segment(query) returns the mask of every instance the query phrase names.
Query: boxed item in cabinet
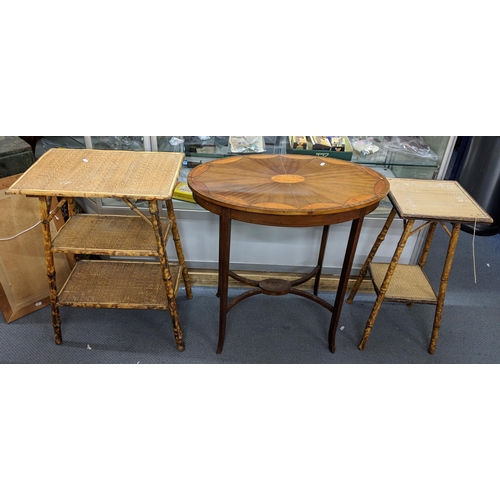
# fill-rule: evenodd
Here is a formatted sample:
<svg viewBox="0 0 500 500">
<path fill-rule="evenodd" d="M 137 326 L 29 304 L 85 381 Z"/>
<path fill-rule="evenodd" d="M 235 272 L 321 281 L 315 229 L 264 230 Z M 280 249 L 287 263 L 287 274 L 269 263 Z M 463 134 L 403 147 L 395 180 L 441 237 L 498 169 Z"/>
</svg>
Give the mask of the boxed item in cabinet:
<svg viewBox="0 0 500 500">
<path fill-rule="evenodd" d="M 286 150 L 288 154 L 302 154 L 337 158 L 350 161 L 352 157 L 352 147 L 347 136 L 289 136 L 286 146 Z"/>
<path fill-rule="evenodd" d="M 172 197 L 179 200 L 195 203 L 192 192 L 186 182 L 182 181 L 177 181 Z"/>
</svg>

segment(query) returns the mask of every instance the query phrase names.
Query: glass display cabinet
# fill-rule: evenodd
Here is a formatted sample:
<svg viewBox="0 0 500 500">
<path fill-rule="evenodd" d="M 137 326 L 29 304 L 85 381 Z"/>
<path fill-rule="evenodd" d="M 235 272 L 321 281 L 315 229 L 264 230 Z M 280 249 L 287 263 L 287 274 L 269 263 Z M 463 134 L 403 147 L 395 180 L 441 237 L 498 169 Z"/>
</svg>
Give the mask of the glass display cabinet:
<svg viewBox="0 0 500 500">
<path fill-rule="evenodd" d="M 286 137 L 280 136 L 259 136 L 255 137 L 241 136 L 156 136 L 152 138 L 152 150 L 157 151 L 162 151 L 183 152 L 195 161 L 198 159 L 198 163 L 202 162 L 208 158 L 219 158 L 231 155 L 255 153 L 279 154 L 285 152 L 285 141 Z"/>
<path fill-rule="evenodd" d="M 432 179 L 444 179 L 456 139 L 452 136 L 430 136 L 414 137 L 392 136 L 347 136 L 352 153 L 350 161 L 372 168 L 389 177 Z M 87 136 L 78 139 L 76 147 L 103 149 L 119 149 L 182 152 L 186 155 L 179 180 L 185 180 L 191 168 L 213 159 L 232 155 L 253 153 L 286 154 L 290 147 L 290 138 L 286 136 L 243 137 L 239 136 L 107 136 Z M 231 261 L 238 270 L 260 270 L 294 272 L 303 272 L 311 266 L 309 241 L 321 239 L 319 228 L 289 228 L 257 226 L 235 223 L 232 230 Z M 201 269 L 217 269 L 218 255 L 218 218 L 195 203 L 173 199 L 179 230 L 182 236 L 187 267 Z M 365 219 L 353 266 L 353 271 L 361 267 L 391 208 L 389 200 L 385 198 L 377 209 Z M 331 234 L 324 262 L 324 271 L 336 275 L 342 266 L 345 242 L 350 228 L 349 224 L 339 224 L 331 228 Z M 108 199 L 86 199 L 78 200 L 84 211 L 90 213 L 123 214 L 131 210 L 120 200 Z M 378 259 L 389 262 L 401 234 L 402 221 L 395 221 L 378 252 Z M 425 231 L 421 231 L 412 243 L 408 243 L 400 259 L 400 263 L 413 263 L 420 251 L 425 237 Z M 73 147 L 67 139 L 61 147 Z M 324 151 L 310 154 L 325 155 Z M 53 146 L 56 138 L 50 138 Z M 165 205 L 161 210 L 166 213 Z"/>
<path fill-rule="evenodd" d="M 352 152 L 352 156 L 339 155 L 339 159 L 345 159 L 377 170 L 387 177 L 417 178 L 424 179 L 443 179 L 455 144 L 456 137 L 440 136 L 406 137 L 402 136 L 348 136 L 349 148 Z M 152 151 L 164 151 L 185 152 L 186 158 L 185 165 L 181 174 L 181 180 L 186 178 L 190 168 L 212 159 L 237 154 L 251 153 L 251 150 L 241 152 L 231 151 L 231 137 L 156 136 L 151 138 Z M 290 151 L 290 138 L 285 136 L 263 136 L 264 152 L 272 154 L 285 154 Z M 385 199 L 370 217 L 384 217 L 389 213 L 391 206 L 389 200 Z M 176 205 L 186 210 L 195 208 L 189 203 L 175 200 Z M 316 154 L 324 155 L 319 149 Z"/>
<path fill-rule="evenodd" d="M 37 141 L 35 148 L 35 159 L 39 158 L 50 149 L 55 148 L 59 148 L 82 149 L 91 147 L 90 138 L 82 136 L 45 136 Z"/>
<path fill-rule="evenodd" d="M 146 151 L 151 150 L 150 145 L 150 141 L 143 136 L 89 136 L 90 143 L 90 147 L 94 149 L 107 150 L 117 150 L 140 151 Z"/>
<path fill-rule="evenodd" d="M 430 179 L 436 179 L 443 170 L 443 162 L 447 165 L 456 137 L 436 136 L 408 137 L 399 136 L 350 136 L 349 139 L 353 148 L 353 155 L 351 161 L 377 169 L 383 169 L 385 175 L 391 177 Z"/>
</svg>

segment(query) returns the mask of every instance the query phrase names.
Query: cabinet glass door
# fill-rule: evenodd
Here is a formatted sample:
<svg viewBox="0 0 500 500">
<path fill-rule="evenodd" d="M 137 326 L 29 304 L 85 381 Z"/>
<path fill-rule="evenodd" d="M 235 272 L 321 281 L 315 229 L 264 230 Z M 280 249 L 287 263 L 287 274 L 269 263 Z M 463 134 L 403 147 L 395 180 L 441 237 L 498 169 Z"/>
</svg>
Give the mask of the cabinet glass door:
<svg viewBox="0 0 500 500">
<path fill-rule="evenodd" d="M 37 160 L 39 158 L 49 150 L 53 148 L 82 149 L 86 148 L 85 137 L 81 136 L 44 136 L 37 141 L 35 149 L 35 156 Z"/>
<path fill-rule="evenodd" d="M 443 162 L 447 163 L 448 159 L 445 154 L 449 151 L 450 136 L 348 136 L 354 152 L 351 161 L 383 171 L 384 175 L 392 177 L 435 179 Z"/>
<path fill-rule="evenodd" d="M 109 150 L 117 150 L 140 151 L 148 150 L 145 147 L 145 140 L 144 136 L 90 136 L 92 149 Z"/>
<path fill-rule="evenodd" d="M 210 158 L 218 158 L 230 155 L 261 153 L 277 154 L 285 152 L 284 143 L 284 137 L 276 136 L 156 136 L 156 146 L 158 151 L 184 152 L 186 157 L 199 158 L 207 157 Z"/>
</svg>

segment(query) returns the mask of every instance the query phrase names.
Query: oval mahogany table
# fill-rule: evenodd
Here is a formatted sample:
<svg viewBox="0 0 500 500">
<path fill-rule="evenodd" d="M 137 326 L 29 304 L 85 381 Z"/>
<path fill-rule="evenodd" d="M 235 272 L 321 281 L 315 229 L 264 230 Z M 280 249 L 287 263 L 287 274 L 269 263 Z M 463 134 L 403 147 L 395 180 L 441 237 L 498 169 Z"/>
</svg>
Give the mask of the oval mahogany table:
<svg viewBox="0 0 500 500">
<path fill-rule="evenodd" d="M 287 155 L 254 154 L 217 159 L 195 167 L 188 175 L 188 184 L 197 203 L 207 210 L 219 216 L 219 262 L 218 295 L 220 302 L 218 354 L 222 352 L 225 336 L 227 312 L 241 300 L 257 294 L 280 295 L 291 293 L 311 299 L 332 312 L 328 339 L 330 351 L 335 353 L 335 334 L 364 217 L 375 209 L 389 191 L 389 184 L 386 178 L 372 169 L 348 162 L 331 158 L 295 154 Z M 229 269 L 231 223 L 232 219 L 248 223 L 272 226 L 301 227 L 324 226 L 317 265 L 309 274 L 292 282 L 276 279 L 269 279 L 258 282 L 241 277 Z M 352 221 L 351 228 L 335 301 L 333 306 L 318 296 L 320 277 L 330 224 Z M 256 288 L 241 294 L 228 304 L 228 276 Z M 295 287 L 313 278 L 315 279 L 313 294 Z"/>
</svg>

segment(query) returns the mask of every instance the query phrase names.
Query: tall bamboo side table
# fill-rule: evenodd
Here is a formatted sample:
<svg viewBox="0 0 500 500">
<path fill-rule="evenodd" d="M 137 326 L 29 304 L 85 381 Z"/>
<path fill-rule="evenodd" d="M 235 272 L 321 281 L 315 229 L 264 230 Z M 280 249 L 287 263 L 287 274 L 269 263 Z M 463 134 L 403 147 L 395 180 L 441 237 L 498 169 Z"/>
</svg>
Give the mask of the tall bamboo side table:
<svg viewBox="0 0 500 500">
<path fill-rule="evenodd" d="M 180 352 L 185 346 L 176 303 L 177 294 L 182 277 L 188 299 L 192 297 L 190 279 L 184 257 L 172 202 L 172 194 L 184 157 L 184 153 L 174 153 L 52 149 L 46 153 L 10 187 L 7 193 L 39 197 L 55 342 L 60 345 L 62 341 L 59 306 L 143 309 L 164 309 L 170 312 L 176 344 Z M 134 213 L 127 216 L 76 214 L 75 197 L 114 198 L 123 200 Z M 76 264 L 63 287 L 58 292 L 56 284 L 53 252 L 75 254 Z M 50 230 L 50 222 L 65 205 L 68 212 L 68 220 L 53 239 Z M 109 259 L 105 260 L 85 259 L 83 255 L 155 257 L 152 261 Z M 178 259 L 177 263 L 168 262 L 166 243 L 172 234 Z M 150 218 L 143 214 L 137 206 L 138 201 L 148 202 Z M 168 217 L 160 217 L 159 204 L 165 201 Z M 52 197 L 57 197 L 59 201 L 54 211 L 49 209 Z"/>
<path fill-rule="evenodd" d="M 436 348 L 447 286 L 462 222 L 491 223 L 492 219 L 456 181 L 447 181 L 391 178 L 388 196 L 393 206 L 385 224 L 373 246 L 346 301 L 351 304 L 369 269 L 377 297 L 368 320 L 360 343 L 358 347 L 363 350 L 369 337 L 383 300 L 398 302 L 430 304 L 436 307 L 432 332 L 428 352 L 433 355 Z M 438 223 L 442 226 L 450 238 L 442 274 L 438 293 L 436 294 L 425 273 L 424 268 L 432 240 Z M 390 264 L 372 262 L 396 215 L 403 219 L 404 229 Z M 409 237 L 429 226 L 429 230 L 417 265 L 409 265 L 397 264 Z M 412 230 L 416 220 L 425 221 L 422 225 Z M 452 227 L 451 233 L 445 222 L 451 223 Z"/>
</svg>

